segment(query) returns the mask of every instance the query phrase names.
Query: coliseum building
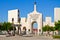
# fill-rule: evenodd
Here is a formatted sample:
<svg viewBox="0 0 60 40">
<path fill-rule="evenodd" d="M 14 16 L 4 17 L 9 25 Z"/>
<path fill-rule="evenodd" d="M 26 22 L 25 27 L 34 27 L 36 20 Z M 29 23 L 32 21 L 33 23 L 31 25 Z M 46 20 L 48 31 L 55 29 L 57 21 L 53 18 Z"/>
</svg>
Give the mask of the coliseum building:
<svg viewBox="0 0 60 40">
<path fill-rule="evenodd" d="M 35 29 L 38 35 L 42 33 L 42 27 L 48 24 L 48 25 L 53 26 L 54 26 L 54 22 L 51 21 L 51 17 L 46 17 L 45 21 L 43 21 L 43 18 L 42 13 L 37 12 L 36 7 L 36 3 L 34 3 L 34 11 L 29 13 L 28 12 L 27 18 L 23 17 L 22 18 L 18 17 L 21 16 L 19 14 L 19 10 L 17 9 L 13 10 L 9 10 L 8 13 L 8 22 L 12 23 L 12 20 L 14 20 L 14 24 L 17 25 L 19 25 L 19 21 L 18 21 L 20 18 L 20 22 L 21 26 L 20 27 L 21 31 L 24 31 L 25 30 L 28 35 L 28 32 L 33 33 L 34 32 L 33 28 L 33 24 L 36 23 L 38 24 L 37 29 Z M 14 26 L 16 27 L 16 30 L 18 30 L 18 26 Z M 55 14 L 57 14 L 56 13 L 55 10 L 56 11 L 56 7 L 55 9 L 54 13 L 55 12 Z M 55 15 L 55 17 L 56 19 L 56 15 Z M 57 21 L 59 19 L 58 17 Z M 57 12 L 58 12 L 58 11 L 57 10 Z"/>
</svg>

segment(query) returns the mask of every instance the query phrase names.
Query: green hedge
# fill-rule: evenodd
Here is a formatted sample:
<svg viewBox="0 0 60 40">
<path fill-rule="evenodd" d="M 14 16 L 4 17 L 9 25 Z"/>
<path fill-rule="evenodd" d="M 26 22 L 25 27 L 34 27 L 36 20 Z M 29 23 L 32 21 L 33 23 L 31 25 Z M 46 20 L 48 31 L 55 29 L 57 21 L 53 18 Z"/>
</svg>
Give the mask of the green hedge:
<svg viewBox="0 0 60 40">
<path fill-rule="evenodd" d="M 59 38 L 60 40 L 60 35 L 53 35 L 53 38 Z"/>
</svg>

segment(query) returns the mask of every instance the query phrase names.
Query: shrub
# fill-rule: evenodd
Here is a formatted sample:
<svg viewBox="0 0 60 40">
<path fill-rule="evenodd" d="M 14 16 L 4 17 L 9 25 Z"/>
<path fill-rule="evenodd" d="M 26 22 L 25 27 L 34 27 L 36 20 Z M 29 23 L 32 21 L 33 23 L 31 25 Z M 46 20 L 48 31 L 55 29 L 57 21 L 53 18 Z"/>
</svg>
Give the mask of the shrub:
<svg viewBox="0 0 60 40">
<path fill-rule="evenodd" d="M 53 35 L 53 38 L 59 38 L 60 40 L 60 35 Z"/>
</svg>

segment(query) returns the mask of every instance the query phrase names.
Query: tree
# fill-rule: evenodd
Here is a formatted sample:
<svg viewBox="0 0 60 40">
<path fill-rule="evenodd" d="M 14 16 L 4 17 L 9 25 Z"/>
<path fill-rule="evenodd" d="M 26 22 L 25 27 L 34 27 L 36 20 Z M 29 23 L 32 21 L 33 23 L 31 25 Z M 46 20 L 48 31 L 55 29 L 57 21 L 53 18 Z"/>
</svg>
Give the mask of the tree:
<svg viewBox="0 0 60 40">
<path fill-rule="evenodd" d="M 2 28 L 2 30 L 13 30 L 12 24 L 8 22 L 4 22 Z"/>
<path fill-rule="evenodd" d="M 47 25 L 46 24 L 43 28 L 43 31 L 47 31 L 48 35 L 50 32 L 51 31 L 53 31 L 53 35 L 54 33 L 55 27 Z"/>
<path fill-rule="evenodd" d="M 54 27 L 52 26 L 46 25 L 43 27 L 43 31 L 54 31 Z"/>
<path fill-rule="evenodd" d="M 50 30 L 50 26 L 49 25 L 45 25 L 43 28 L 43 31 L 49 31 Z"/>
<path fill-rule="evenodd" d="M 60 31 L 60 20 L 57 21 L 59 22 L 55 22 L 55 30 L 56 30 Z"/>
<path fill-rule="evenodd" d="M 2 30 L 2 23 L 0 23 L 0 30 Z"/>
<path fill-rule="evenodd" d="M 59 35 L 60 35 L 60 20 L 57 21 L 59 22 L 55 22 L 55 30 L 57 30 Z"/>
<path fill-rule="evenodd" d="M 50 28 L 50 31 L 54 31 L 55 29 L 52 25 Z"/>
</svg>

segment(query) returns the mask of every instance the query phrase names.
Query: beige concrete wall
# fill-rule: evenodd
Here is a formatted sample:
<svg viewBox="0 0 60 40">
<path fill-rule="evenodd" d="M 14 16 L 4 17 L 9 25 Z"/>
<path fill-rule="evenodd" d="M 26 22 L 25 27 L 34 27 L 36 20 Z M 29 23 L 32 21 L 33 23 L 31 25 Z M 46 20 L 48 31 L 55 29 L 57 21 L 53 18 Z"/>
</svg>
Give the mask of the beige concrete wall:
<svg viewBox="0 0 60 40">
<path fill-rule="evenodd" d="M 23 27 L 26 27 L 27 28 L 26 24 L 27 25 L 26 21 L 27 23 L 27 19 L 24 17 L 22 17 L 21 20 L 20 24 L 21 22 L 21 29 L 23 32 Z"/>
<path fill-rule="evenodd" d="M 54 26 L 54 22 L 52 22 L 51 17 L 46 17 L 44 22 L 43 20 L 43 26 L 47 25 L 55 27 Z"/>
<path fill-rule="evenodd" d="M 18 22 L 18 13 L 19 15 L 18 9 L 14 9 L 16 10 L 9 10 L 8 13 L 8 22 L 12 23 L 12 18 L 14 18 L 14 24 L 17 24 Z"/>
<path fill-rule="evenodd" d="M 56 20 L 56 23 L 59 19 L 60 21 L 60 8 L 54 8 L 54 23 Z"/>
</svg>

